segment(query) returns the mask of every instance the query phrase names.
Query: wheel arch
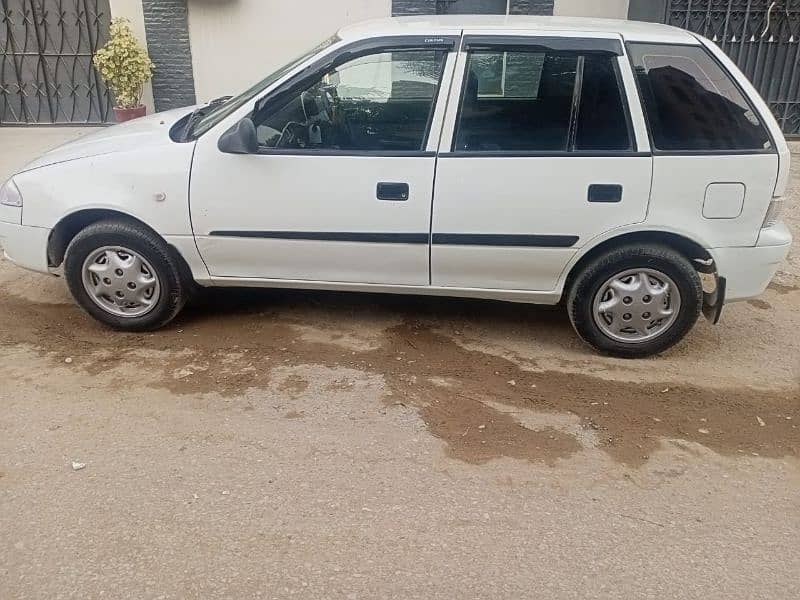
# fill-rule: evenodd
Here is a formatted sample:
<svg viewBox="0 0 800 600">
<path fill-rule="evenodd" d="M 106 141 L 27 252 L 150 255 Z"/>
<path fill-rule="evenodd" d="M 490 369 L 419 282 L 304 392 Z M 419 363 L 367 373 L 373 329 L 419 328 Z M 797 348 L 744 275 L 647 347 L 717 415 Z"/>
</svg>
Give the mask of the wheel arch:
<svg viewBox="0 0 800 600">
<path fill-rule="evenodd" d="M 699 272 L 713 273 L 715 269 L 712 256 L 701 244 L 685 235 L 669 231 L 653 230 L 646 230 L 623 233 L 603 240 L 583 252 L 566 270 L 563 289 L 564 295 L 568 294 L 578 274 L 593 260 L 609 251 L 624 245 L 647 244 L 658 244 L 668 247 L 684 256 Z"/>
<path fill-rule="evenodd" d="M 168 243 L 155 229 L 140 219 L 128 213 L 111 209 L 97 208 L 79 210 L 63 217 L 50 232 L 47 248 L 47 259 L 49 268 L 57 268 L 63 263 L 68 246 L 78 233 L 88 226 L 101 221 L 110 220 L 125 221 L 146 229 L 165 243 L 170 253 L 177 262 L 183 276 L 189 281 L 193 279 L 191 270 L 185 258 L 173 245 Z"/>
</svg>

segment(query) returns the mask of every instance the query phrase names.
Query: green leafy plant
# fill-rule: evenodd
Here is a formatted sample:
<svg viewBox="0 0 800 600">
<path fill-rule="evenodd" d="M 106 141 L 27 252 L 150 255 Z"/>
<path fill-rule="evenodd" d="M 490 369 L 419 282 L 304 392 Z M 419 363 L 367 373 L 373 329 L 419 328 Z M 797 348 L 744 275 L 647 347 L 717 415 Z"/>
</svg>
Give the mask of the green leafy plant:
<svg viewBox="0 0 800 600">
<path fill-rule="evenodd" d="M 151 79 L 154 65 L 147 54 L 134 35 L 129 21 L 124 18 L 116 18 L 111 21 L 109 40 L 106 45 L 97 51 L 94 58 L 94 63 L 100 75 L 114 94 L 115 104 L 118 108 L 134 108 L 140 105 L 143 91 L 144 84 Z"/>
</svg>

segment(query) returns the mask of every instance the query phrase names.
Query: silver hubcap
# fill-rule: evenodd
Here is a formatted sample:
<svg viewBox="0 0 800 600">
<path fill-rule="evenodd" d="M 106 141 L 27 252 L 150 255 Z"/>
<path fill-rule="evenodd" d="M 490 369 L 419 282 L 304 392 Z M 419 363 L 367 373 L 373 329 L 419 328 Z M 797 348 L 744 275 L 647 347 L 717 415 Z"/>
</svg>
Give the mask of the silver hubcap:
<svg viewBox="0 0 800 600">
<path fill-rule="evenodd" d="M 673 325 L 680 311 L 681 298 L 676 284 L 664 273 L 651 269 L 631 269 L 618 274 L 606 281 L 600 288 L 593 301 L 593 316 L 596 323 L 605 335 L 616 341 L 631 343 L 641 343 L 652 339 L 664 333 Z"/>
<path fill-rule="evenodd" d="M 114 315 L 124 317 L 139 317 L 145 315 L 155 307 L 160 297 L 160 284 L 154 269 L 147 260 L 135 252 L 125 247 L 101 247 L 88 256 L 83 265 L 82 272 L 83 285 L 90 298 L 105 311 Z"/>
</svg>

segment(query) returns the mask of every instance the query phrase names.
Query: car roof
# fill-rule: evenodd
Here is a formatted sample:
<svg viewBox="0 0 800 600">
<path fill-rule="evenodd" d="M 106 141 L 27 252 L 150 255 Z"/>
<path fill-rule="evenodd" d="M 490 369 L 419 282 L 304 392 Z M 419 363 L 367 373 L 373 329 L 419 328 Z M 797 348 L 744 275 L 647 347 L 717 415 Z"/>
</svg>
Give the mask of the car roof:
<svg viewBox="0 0 800 600">
<path fill-rule="evenodd" d="M 518 33 L 538 31 L 552 33 L 557 32 L 581 34 L 620 36 L 626 41 L 690 44 L 699 44 L 698 39 L 686 30 L 661 24 L 609 19 L 573 17 L 552 17 L 517 15 L 433 15 L 429 16 L 397 17 L 366 21 L 342 28 L 338 35 L 344 40 L 356 40 L 370 37 L 404 35 L 439 35 L 467 33 L 483 31 Z"/>
</svg>

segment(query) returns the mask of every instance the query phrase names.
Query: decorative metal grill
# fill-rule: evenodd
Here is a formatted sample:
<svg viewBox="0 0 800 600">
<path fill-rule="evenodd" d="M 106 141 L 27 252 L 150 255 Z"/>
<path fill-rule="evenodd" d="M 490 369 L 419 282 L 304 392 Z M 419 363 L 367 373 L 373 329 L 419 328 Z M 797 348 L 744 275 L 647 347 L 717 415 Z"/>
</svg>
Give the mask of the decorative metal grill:
<svg viewBox="0 0 800 600">
<path fill-rule="evenodd" d="M 97 124 L 113 119 L 112 104 L 109 92 L 92 64 L 94 54 L 106 41 L 110 19 L 109 0 L 0 0 L 0 124 L 65 123 Z"/>
<path fill-rule="evenodd" d="M 800 0 L 669 0 L 666 23 L 698 33 L 715 41 L 738 65 L 750 79 L 768 103 L 786 134 L 793 136 L 800 135 L 800 22 Z"/>
</svg>

